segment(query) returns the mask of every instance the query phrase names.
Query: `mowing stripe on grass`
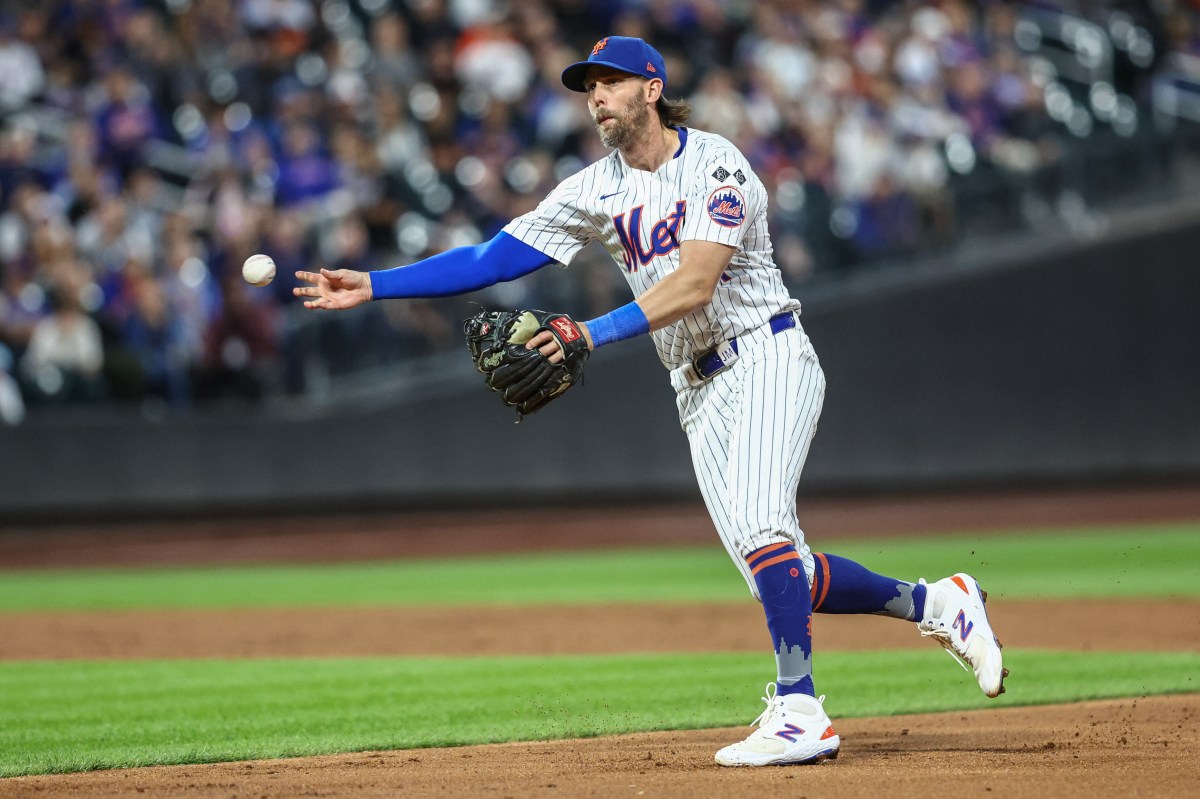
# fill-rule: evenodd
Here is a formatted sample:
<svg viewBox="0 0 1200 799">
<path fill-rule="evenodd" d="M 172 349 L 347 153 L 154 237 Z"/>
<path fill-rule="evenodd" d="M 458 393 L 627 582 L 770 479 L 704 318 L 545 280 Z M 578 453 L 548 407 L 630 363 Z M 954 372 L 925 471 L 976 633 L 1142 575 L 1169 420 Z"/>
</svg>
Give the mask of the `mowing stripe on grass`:
<svg viewBox="0 0 1200 799">
<path fill-rule="evenodd" d="M 0 612 L 18 610 L 319 606 L 522 604 L 586 604 L 649 601 L 716 601 L 748 597 L 747 589 L 715 541 L 712 547 L 546 554 L 500 555 L 442 560 L 273 566 L 20 571 L 0 571 Z M 1016 534 L 979 533 L 968 536 L 829 543 L 828 550 L 857 560 L 877 571 L 914 581 L 919 576 L 935 579 L 960 570 L 973 573 L 988 590 L 1007 597 L 1200 596 L 1200 525 L 1158 525 L 1153 526 Z"/>
<path fill-rule="evenodd" d="M 0 663 L 0 776 L 157 764 L 192 763 L 384 749 L 589 736 L 646 730 L 685 729 L 748 724 L 761 709 L 758 688 L 773 677 L 771 658 L 745 654 L 492 658 L 370 659 Z M 994 703 L 982 697 L 974 681 L 939 651 L 834 653 L 818 656 L 815 675 L 832 717 L 866 716 L 1196 691 L 1200 655 L 1189 653 L 1074 653 L 1006 649 L 1009 693 Z"/>
</svg>

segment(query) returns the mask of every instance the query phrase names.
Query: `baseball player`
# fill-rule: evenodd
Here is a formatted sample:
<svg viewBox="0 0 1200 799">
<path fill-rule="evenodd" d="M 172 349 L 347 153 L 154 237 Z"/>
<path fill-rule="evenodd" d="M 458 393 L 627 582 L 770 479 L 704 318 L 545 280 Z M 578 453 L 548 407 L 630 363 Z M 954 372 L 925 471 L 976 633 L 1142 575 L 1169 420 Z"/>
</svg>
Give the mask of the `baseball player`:
<svg viewBox="0 0 1200 799">
<path fill-rule="evenodd" d="M 294 290 L 309 309 L 346 309 L 370 300 L 453 295 L 519 277 L 551 263 L 567 265 L 588 242 L 600 241 L 628 282 L 636 299 L 606 315 L 581 323 L 556 314 L 513 349 L 551 364 L 632 337 L 650 333 L 677 395 L 677 407 L 705 503 L 724 546 L 764 610 L 778 668 L 752 735 L 715 753 L 717 762 L 726 766 L 810 763 L 836 757 L 840 743 L 813 683 L 811 627 L 812 612 L 880 614 L 916 622 L 921 634 L 935 639 L 974 673 L 984 694 L 994 698 L 1003 691 L 1002 651 L 989 623 L 982 592 L 973 577 L 959 573 L 931 584 L 884 577 L 844 558 L 811 551 L 796 517 L 797 486 L 824 400 L 825 380 L 814 349 L 798 320 L 800 305 L 786 290 L 772 258 L 765 188 L 742 153 L 725 138 L 686 127 L 687 104 L 663 97 L 669 80 L 662 56 L 642 39 L 612 36 L 597 41 L 588 58 L 565 69 L 561 80 L 570 89 L 584 94 L 601 140 L 614 152 L 562 182 L 534 211 L 512 221 L 491 242 L 451 250 L 411 265 L 368 273 L 345 270 L 296 273 L 308 285 Z"/>
</svg>

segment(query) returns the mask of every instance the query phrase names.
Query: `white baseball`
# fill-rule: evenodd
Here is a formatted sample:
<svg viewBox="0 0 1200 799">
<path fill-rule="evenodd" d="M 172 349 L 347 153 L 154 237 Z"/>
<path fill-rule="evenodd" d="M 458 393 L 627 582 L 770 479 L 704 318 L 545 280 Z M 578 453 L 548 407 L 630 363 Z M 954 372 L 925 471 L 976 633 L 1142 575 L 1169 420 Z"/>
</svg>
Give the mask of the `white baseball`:
<svg viewBox="0 0 1200 799">
<path fill-rule="evenodd" d="M 262 254 L 255 254 L 246 259 L 242 268 L 243 278 L 249 283 L 256 286 L 266 286 L 274 279 L 276 272 L 276 265 L 270 256 Z"/>
</svg>

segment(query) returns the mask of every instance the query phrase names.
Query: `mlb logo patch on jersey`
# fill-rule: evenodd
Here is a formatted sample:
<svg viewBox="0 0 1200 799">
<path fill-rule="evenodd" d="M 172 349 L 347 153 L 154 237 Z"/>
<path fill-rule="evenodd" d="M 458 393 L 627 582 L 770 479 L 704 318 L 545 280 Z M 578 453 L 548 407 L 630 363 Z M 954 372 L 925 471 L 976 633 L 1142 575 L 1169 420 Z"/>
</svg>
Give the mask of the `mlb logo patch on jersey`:
<svg viewBox="0 0 1200 799">
<path fill-rule="evenodd" d="M 709 216 L 718 225 L 730 228 L 740 226 L 745 220 L 745 203 L 742 194 L 735 188 L 731 186 L 724 186 L 714 191 L 710 196 L 706 204 Z"/>
</svg>

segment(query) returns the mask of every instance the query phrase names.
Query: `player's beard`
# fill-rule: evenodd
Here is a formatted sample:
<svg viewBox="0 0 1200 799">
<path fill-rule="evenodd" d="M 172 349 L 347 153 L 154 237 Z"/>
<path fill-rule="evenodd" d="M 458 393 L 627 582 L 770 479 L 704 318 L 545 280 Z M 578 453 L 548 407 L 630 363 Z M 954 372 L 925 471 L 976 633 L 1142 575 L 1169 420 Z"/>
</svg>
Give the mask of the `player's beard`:
<svg viewBox="0 0 1200 799">
<path fill-rule="evenodd" d="M 609 148 L 621 149 L 634 141 L 638 132 L 646 127 L 649 117 L 649 110 L 639 96 L 633 96 L 621 111 L 607 109 L 594 113 L 593 118 L 603 144 Z M 604 118 L 611 118 L 615 120 L 614 124 L 606 126 L 602 123 Z"/>
</svg>

